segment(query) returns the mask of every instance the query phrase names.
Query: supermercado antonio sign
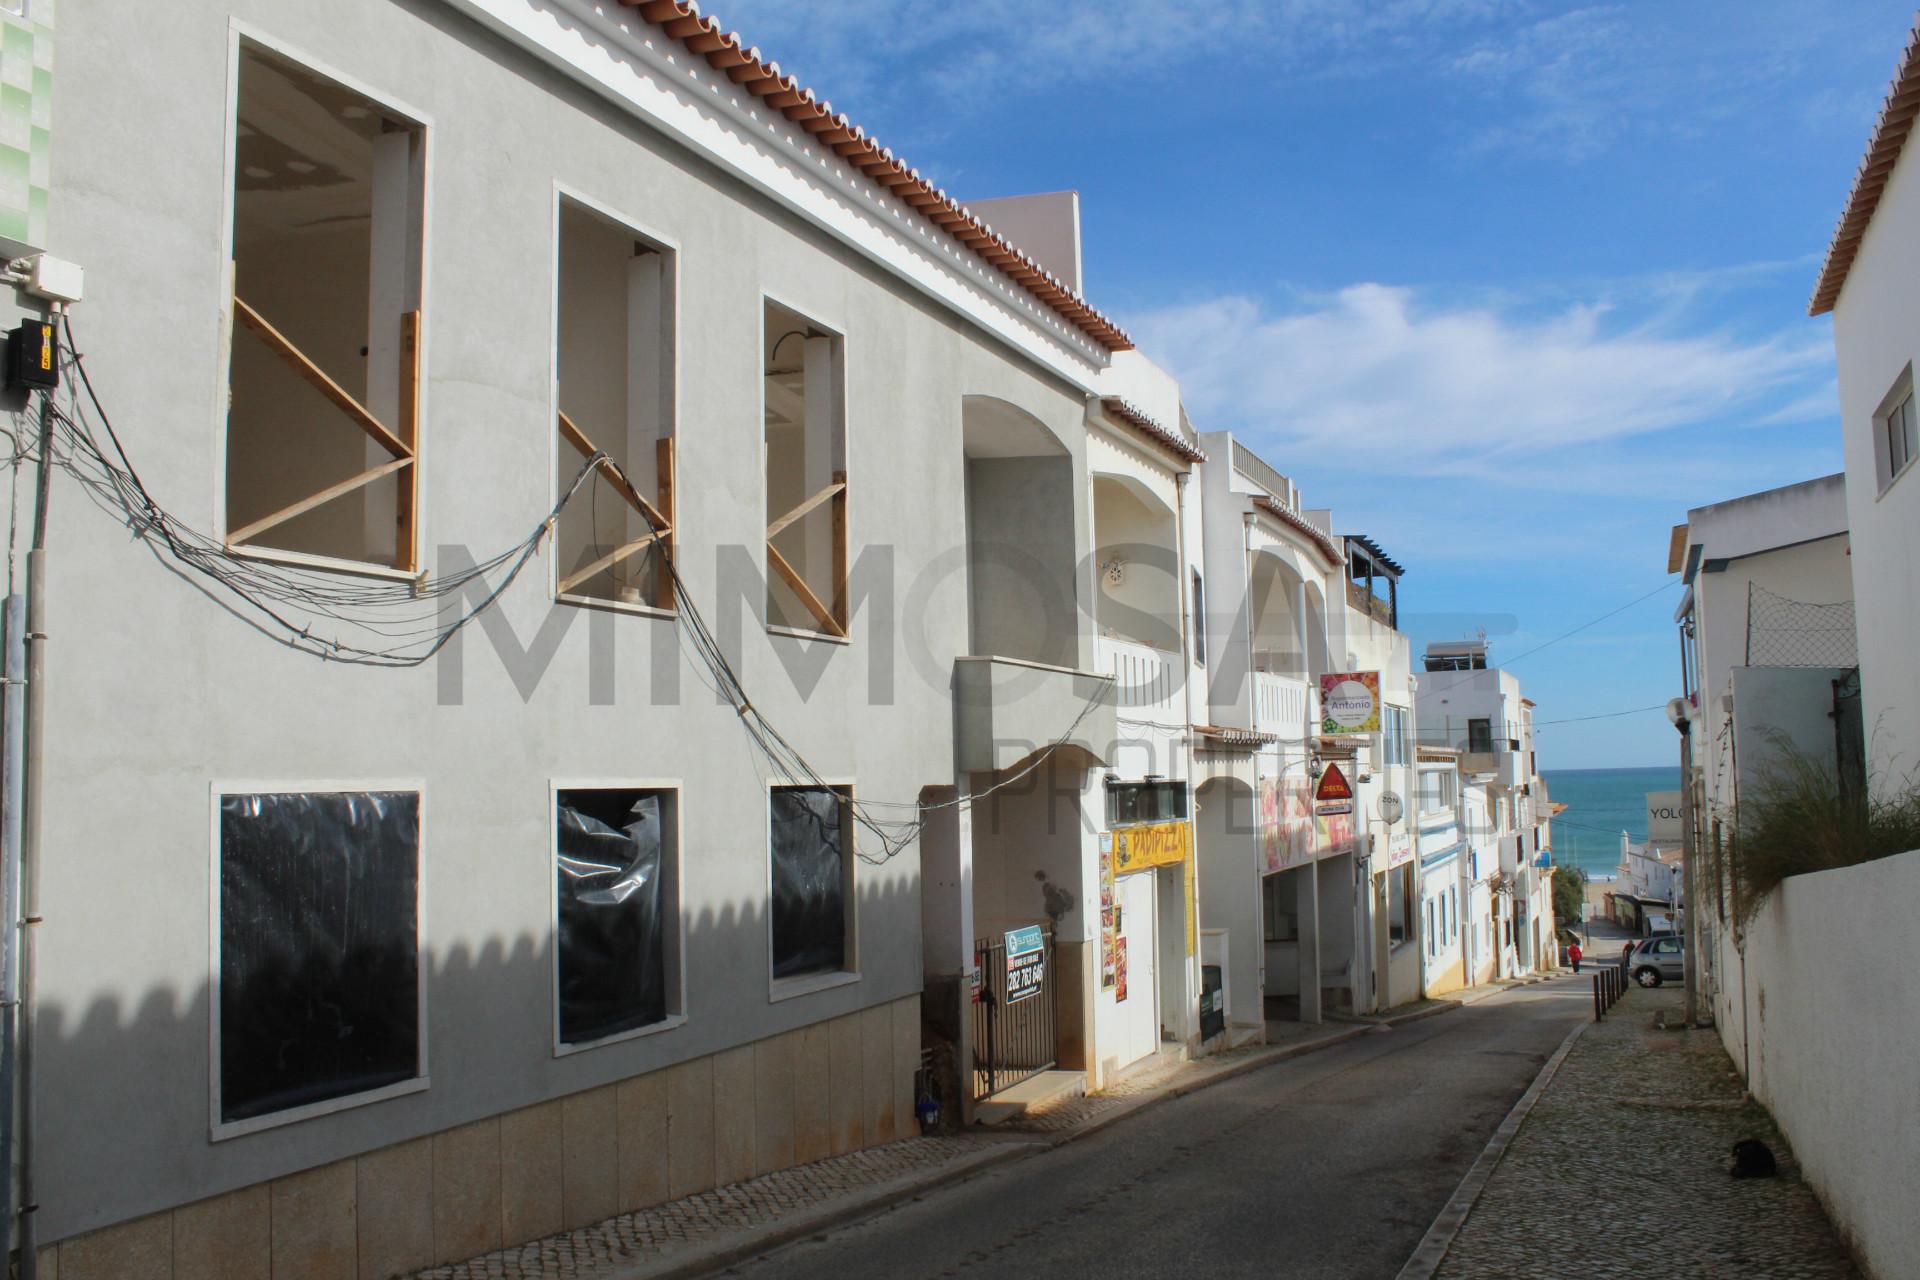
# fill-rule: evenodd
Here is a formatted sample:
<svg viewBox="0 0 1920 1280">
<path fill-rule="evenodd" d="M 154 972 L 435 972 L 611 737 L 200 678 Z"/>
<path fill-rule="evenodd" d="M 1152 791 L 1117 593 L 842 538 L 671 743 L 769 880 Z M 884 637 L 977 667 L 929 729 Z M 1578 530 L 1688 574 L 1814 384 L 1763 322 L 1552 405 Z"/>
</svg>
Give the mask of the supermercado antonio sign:
<svg viewBox="0 0 1920 1280">
<path fill-rule="evenodd" d="M 1380 675 L 1378 671 L 1323 674 L 1320 678 L 1322 722 L 1321 732 L 1329 734 L 1372 734 L 1381 732 L 1381 708 Z"/>
</svg>

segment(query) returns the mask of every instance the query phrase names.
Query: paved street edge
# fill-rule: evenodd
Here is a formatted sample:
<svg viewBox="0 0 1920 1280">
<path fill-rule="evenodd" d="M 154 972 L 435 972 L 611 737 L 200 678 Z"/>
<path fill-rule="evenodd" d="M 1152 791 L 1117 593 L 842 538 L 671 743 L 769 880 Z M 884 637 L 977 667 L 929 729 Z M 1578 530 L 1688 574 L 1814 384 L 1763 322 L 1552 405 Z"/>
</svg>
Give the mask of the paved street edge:
<svg viewBox="0 0 1920 1280">
<path fill-rule="evenodd" d="M 804 1210 L 731 1239 L 717 1239 L 656 1260 L 639 1260 L 612 1273 L 608 1280 L 692 1280 L 773 1251 L 796 1240 L 867 1217 L 949 1183 L 958 1183 L 994 1167 L 1044 1151 L 1047 1146 L 1038 1142 L 1008 1143 L 976 1152 L 934 1169 L 907 1175 L 871 1189 L 856 1190 L 812 1210 Z"/>
<path fill-rule="evenodd" d="M 1580 1036 L 1595 1024 L 1585 1018 L 1569 1032 L 1507 1115 L 1436 1218 L 1395 1280 L 1431 1280 L 1518 1130 L 1548 1086 Z"/>
<path fill-rule="evenodd" d="M 775 1251 L 802 1238 L 871 1217 L 905 1201 L 964 1180 L 998 1166 L 1053 1150 L 1098 1132 L 1155 1105 L 1196 1092 L 1256 1070 L 1342 1044 L 1379 1028 L 1390 1028 L 1463 1007 L 1460 1002 L 1451 1002 L 1398 1017 L 1390 1015 L 1301 1044 L 1285 1046 L 1188 1081 L 1174 1083 L 1063 1133 L 1022 1139 L 1009 1135 L 1001 1145 L 924 1173 L 908 1176 L 865 1193 L 855 1192 L 810 1212 L 805 1211 L 748 1233 L 745 1238 L 697 1246 L 670 1258 L 640 1262 L 614 1273 L 612 1280 L 697 1280 L 740 1262 Z"/>
</svg>

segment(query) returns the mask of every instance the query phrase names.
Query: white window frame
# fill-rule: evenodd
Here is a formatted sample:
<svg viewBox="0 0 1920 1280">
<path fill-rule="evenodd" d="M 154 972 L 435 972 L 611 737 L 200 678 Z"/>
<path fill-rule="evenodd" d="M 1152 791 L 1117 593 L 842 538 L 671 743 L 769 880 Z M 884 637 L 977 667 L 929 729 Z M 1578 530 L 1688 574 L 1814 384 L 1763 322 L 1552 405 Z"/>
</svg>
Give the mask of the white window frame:
<svg viewBox="0 0 1920 1280">
<path fill-rule="evenodd" d="M 773 976 L 773 889 L 772 794 L 777 790 L 789 789 L 844 788 L 850 800 L 858 794 L 851 777 L 828 777 L 821 781 L 773 779 L 765 784 L 763 799 L 763 892 L 769 1004 L 773 1004 L 861 982 L 859 911 L 859 860 L 853 843 L 858 826 L 857 819 L 850 819 L 844 850 L 846 952 L 841 970 L 779 978 Z"/>
<path fill-rule="evenodd" d="M 599 778 L 550 778 L 547 811 L 548 850 L 549 926 L 554 942 L 550 973 L 551 1039 L 552 1057 L 558 1058 L 673 1031 L 687 1024 L 687 912 L 682 848 L 684 788 L 680 779 L 613 779 Z M 558 844 L 558 797 L 561 792 L 576 790 L 625 790 L 668 791 L 674 793 L 674 819 L 671 845 L 675 899 L 673 917 L 674 936 L 667 948 L 675 958 L 674 980 L 667 985 L 668 1013 L 662 1020 L 588 1041 L 564 1043 L 560 1023 L 558 918 L 559 898 L 557 872 Z"/>
<path fill-rule="evenodd" d="M 1884 495 L 1920 458 L 1920 418 L 1915 417 L 1920 405 L 1916 405 L 1912 364 L 1907 364 L 1873 415 L 1873 449 L 1878 495 Z M 1905 441 L 1907 456 L 1895 466 L 1893 437 L 1896 416 L 1904 416 L 1906 422 Z"/>
<path fill-rule="evenodd" d="M 215 779 L 209 785 L 208 987 L 210 994 L 209 1023 L 209 1140 L 219 1142 L 428 1090 L 431 1083 L 429 1052 L 429 959 L 431 954 L 427 896 L 428 866 L 429 799 L 425 781 L 419 778 L 345 780 Z M 418 1074 L 413 1078 L 372 1089 L 242 1120 L 221 1120 L 221 801 L 224 796 L 252 794 L 338 794 L 407 791 L 417 796 L 419 831 L 416 850 L 416 949 Z"/>
<path fill-rule="evenodd" d="M 430 464 L 432 292 L 431 266 L 435 253 L 434 163 L 436 122 L 432 115 L 245 20 L 229 18 L 224 132 L 222 252 L 214 281 L 214 314 L 220 317 L 218 354 L 214 364 L 212 479 L 214 535 L 228 554 L 268 562 L 396 581 L 420 581 L 432 570 L 426 554 L 430 488 L 424 477 Z M 421 229 L 418 252 L 420 292 L 419 367 L 414 454 L 417 485 L 412 506 L 417 569 L 410 571 L 372 562 L 247 545 L 228 546 L 228 424 L 230 415 L 231 357 L 235 335 L 233 307 L 240 58 L 243 41 L 272 52 L 415 123 L 421 132 Z"/>
<path fill-rule="evenodd" d="M 635 239 L 645 241 L 668 259 L 663 275 L 668 302 L 661 320 L 668 330 L 667 375 L 671 385 L 668 406 L 670 434 L 674 441 L 674 484 L 676 495 L 672 517 L 675 551 L 683 545 L 678 538 L 683 514 L 678 498 L 682 460 L 679 450 L 682 415 L 682 295 L 680 273 L 683 251 L 680 240 L 565 181 L 554 180 L 551 213 L 549 400 L 547 422 L 555 422 L 559 409 L 560 230 L 563 205 L 570 202 L 628 231 Z M 562 575 L 557 554 L 548 556 L 550 573 L 549 594 L 555 602 L 583 608 L 604 608 L 616 612 L 660 619 L 678 619 L 678 610 L 557 591 Z M 563 465 L 564 449 L 556 437 L 549 452 L 550 472 L 547 493 L 555 494 L 562 479 L 579 469 Z"/>
</svg>

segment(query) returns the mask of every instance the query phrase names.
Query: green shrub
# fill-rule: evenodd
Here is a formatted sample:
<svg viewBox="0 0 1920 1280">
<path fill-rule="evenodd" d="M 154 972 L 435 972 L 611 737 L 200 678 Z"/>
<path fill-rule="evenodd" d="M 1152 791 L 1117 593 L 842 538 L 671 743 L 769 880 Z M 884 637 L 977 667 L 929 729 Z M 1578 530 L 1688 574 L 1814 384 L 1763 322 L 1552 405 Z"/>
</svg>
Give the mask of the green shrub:
<svg viewBox="0 0 1920 1280">
<path fill-rule="evenodd" d="M 1774 760 L 1762 773 L 1752 795 L 1741 799 L 1729 861 L 1739 918 L 1749 920 L 1761 901 L 1789 876 L 1850 866 L 1920 848 L 1920 791 L 1910 779 L 1901 787 L 1867 787 L 1864 796 L 1844 795 L 1833 765 L 1781 740 L 1773 741 Z"/>
</svg>

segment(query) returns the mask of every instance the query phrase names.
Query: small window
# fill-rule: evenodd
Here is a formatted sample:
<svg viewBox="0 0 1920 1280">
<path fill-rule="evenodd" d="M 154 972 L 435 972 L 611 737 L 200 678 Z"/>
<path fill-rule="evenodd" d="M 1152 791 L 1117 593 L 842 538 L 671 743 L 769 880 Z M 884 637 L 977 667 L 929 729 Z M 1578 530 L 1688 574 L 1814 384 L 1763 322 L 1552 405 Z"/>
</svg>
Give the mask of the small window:
<svg viewBox="0 0 1920 1280">
<path fill-rule="evenodd" d="M 1107 787 L 1108 826 L 1113 827 L 1183 820 L 1188 816 L 1188 791 L 1186 783 L 1170 782 L 1147 782 L 1143 783 L 1109 783 Z"/>
<path fill-rule="evenodd" d="M 588 459 L 604 455 L 587 485 L 563 511 L 556 532 L 557 595 L 673 609 L 673 581 L 667 567 L 674 541 L 675 495 L 673 408 L 673 261 L 670 252 L 579 203 L 563 198 L 559 204 L 556 309 L 556 500 L 567 496 Z"/>
<path fill-rule="evenodd" d="M 233 192 L 232 338 L 225 466 L 226 541 L 233 547 L 261 548 L 412 571 L 416 566 L 425 130 L 371 99 L 245 41 L 239 55 Z"/>
<path fill-rule="evenodd" d="M 1205 600 L 1202 575 L 1197 569 L 1192 572 L 1193 649 L 1196 665 L 1204 667 L 1206 663 L 1206 650 L 1207 642 Z"/>
<path fill-rule="evenodd" d="M 677 795 L 668 790 L 576 789 L 558 791 L 555 811 L 557 1016 L 559 1043 L 570 1046 L 586 1044 L 659 1023 L 678 1012 Z"/>
<path fill-rule="evenodd" d="M 767 617 L 769 625 L 845 637 L 847 633 L 847 478 L 843 340 L 787 308 L 768 301 L 764 307 L 764 434 L 768 580 Z"/>
<path fill-rule="evenodd" d="M 413 791 L 221 794 L 219 801 L 218 1114 L 223 1123 L 249 1120 L 379 1090 L 423 1075 L 418 919 L 419 795 Z"/>
<path fill-rule="evenodd" d="M 1467 751 L 1474 753 L 1490 753 L 1493 749 L 1491 719 L 1480 718 L 1468 720 L 1468 740 Z"/>
<path fill-rule="evenodd" d="M 1920 452 L 1920 436 L 1917 429 L 1913 392 L 1909 389 L 1893 406 L 1878 418 L 1879 437 L 1876 450 L 1881 462 L 1881 488 L 1885 487 L 1901 474 Z"/>
<path fill-rule="evenodd" d="M 782 787 L 773 789 L 771 803 L 771 937 L 773 978 L 784 979 L 852 969 L 850 910 L 852 866 L 851 792 L 845 788 Z"/>
</svg>

